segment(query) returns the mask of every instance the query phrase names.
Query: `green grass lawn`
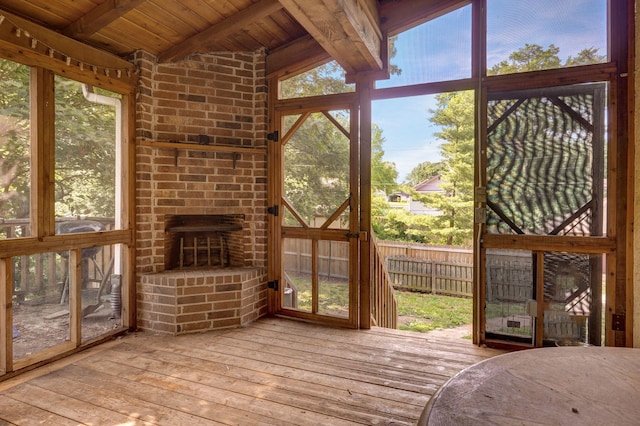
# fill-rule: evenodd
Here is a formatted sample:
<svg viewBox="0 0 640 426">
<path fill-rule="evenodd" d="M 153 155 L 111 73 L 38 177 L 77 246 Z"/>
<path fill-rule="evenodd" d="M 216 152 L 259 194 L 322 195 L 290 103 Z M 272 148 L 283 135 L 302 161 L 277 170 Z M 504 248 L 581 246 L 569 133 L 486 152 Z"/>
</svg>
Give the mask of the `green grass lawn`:
<svg viewBox="0 0 640 426">
<path fill-rule="evenodd" d="M 472 323 L 472 299 L 427 294 L 416 292 L 396 291 L 396 296 L 398 303 L 398 329 L 421 332 L 426 332 L 440 328 L 451 328 Z M 319 293 L 319 313 L 340 316 L 348 316 L 348 282 L 321 283 Z M 298 310 L 311 312 L 311 281 L 308 276 L 300 276 L 290 275 L 298 290 Z"/>
<path fill-rule="evenodd" d="M 426 332 L 440 328 L 451 328 L 472 323 L 472 299 L 427 294 L 414 292 L 396 291 L 396 296 L 398 303 L 398 313 L 399 317 L 405 316 L 410 317 L 407 322 L 399 321 L 398 329 L 421 332 Z"/>
<path fill-rule="evenodd" d="M 338 316 L 348 316 L 349 298 L 349 292 L 348 281 L 336 279 L 333 280 L 321 279 L 319 284 L 318 305 L 319 313 Z M 298 309 L 304 311 L 311 312 L 312 308 L 312 303 L 311 280 L 309 276 L 298 276 L 290 274 L 290 278 L 293 282 L 298 290 Z"/>
</svg>

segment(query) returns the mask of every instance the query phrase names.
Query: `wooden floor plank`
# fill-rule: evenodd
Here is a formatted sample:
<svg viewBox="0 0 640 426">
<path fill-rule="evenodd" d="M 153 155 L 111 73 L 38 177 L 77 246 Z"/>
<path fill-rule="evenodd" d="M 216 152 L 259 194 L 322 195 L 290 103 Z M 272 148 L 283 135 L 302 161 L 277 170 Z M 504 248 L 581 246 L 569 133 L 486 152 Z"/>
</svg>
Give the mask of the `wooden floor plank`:
<svg viewBox="0 0 640 426">
<path fill-rule="evenodd" d="M 244 328 L 175 337 L 142 332 L 129 335 L 98 350 L 92 350 L 34 372 L 0 383 L 0 421 L 8 424 L 171 425 L 211 424 L 262 425 L 294 425 L 415 424 L 425 405 L 440 386 L 459 371 L 474 363 L 503 352 L 473 346 L 469 340 L 448 343 L 446 339 L 432 339 L 419 334 L 375 327 L 370 330 L 349 330 L 277 318 L 263 318 Z"/>
<path fill-rule="evenodd" d="M 131 354 L 122 352 L 117 354 L 111 353 L 112 362 L 132 367 L 138 365 L 144 365 L 145 372 L 162 373 L 170 377 L 171 382 L 177 379 L 211 387 L 214 391 L 223 391 L 245 396 L 251 399 L 252 405 L 259 401 L 265 404 L 272 403 L 274 410 L 278 410 L 280 405 L 295 407 L 299 407 L 306 412 L 305 417 L 309 418 L 314 413 L 318 413 L 317 420 L 324 422 L 328 419 L 321 416 L 330 416 L 355 422 L 370 424 L 380 423 L 391 413 L 375 413 L 374 406 L 369 407 L 366 411 L 359 410 L 360 401 L 356 404 L 347 404 L 340 402 L 332 402 L 320 398 L 283 389 L 275 389 L 271 387 L 266 387 L 248 380 L 234 378 L 219 374 L 208 368 L 209 364 L 202 360 L 193 360 L 189 363 L 188 358 L 166 352 L 157 351 L 132 358 Z M 404 422 L 408 424 L 412 421 L 398 413 L 392 417 L 400 424 Z"/>
<path fill-rule="evenodd" d="M 371 354 L 375 352 L 375 360 L 380 363 L 386 364 L 393 359 L 395 368 L 402 370 L 411 369 L 428 374 L 449 375 L 481 359 L 477 357 L 465 362 L 455 361 L 442 357 L 441 353 L 434 354 L 433 349 L 426 346 L 422 347 L 422 353 L 418 354 L 396 351 L 386 348 L 365 346 L 356 341 L 349 344 L 349 350 L 344 352 L 345 342 L 336 342 L 325 339 L 320 340 L 321 336 L 313 335 L 284 335 L 276 331 L 259 329 L 246 329 L 239 333 L 235 333 L 232 337 L 237 339 L 247 335 L 246 340 L 250 341 L 267 343 L 279 340 L 287 341 L 294 347 L 307 346 L 310 351 L 343 358 L 358 362 L 365 362 L 373 360 Z M 443 367 L 449 370 L 443 372 Z"/>
<path fill-rule="evenodd" d="M 375 366 L 359 365 L 358 363 L 334 362 L 328 357 L 320 355 L 316 356 L 311 353 L 297 351 L 286 347 L 270 346 L 237 339 L 227 339 L 225 345 L 217 346 L 215 350 L 223 354 L 257 360 L 267 357 L 274 363 L 296 369 L 324 374 L 355 381 L 426 395 L 432 395 L 443 382 L 447 380 L 445 376 L 436 377 L 432 376 L 419 378 L 411 375 L 403 374 L 401 378 L 391 375 L 379 368 L 376 370 Z"/>
<path fill-rule="evenodd" d="M 79 423 L 72 420 L 33 406 L 33 405 L 11 398 L 5 395 L 0 395 L 0 425 L 11 425 L 28 426 L 36 424 L 48 425 L 71 426 L 75 426 Z"/>
<path fill-rule="evenodd" d="M 189 369 L 153 359 L 141 355 L 133 359 L 129 357 L 118 357 L 113 360 L 104 360 L 91 365 L 83 365 L 89 368 L 108 374 L 113 374 L 118 377 L 137 383 L 151 386 L 155 389 L 148 392 L 154 392 L 160 389 L 170 390 L 178 394 L 177 398 L 187 395 L 192 395 L 238 410 L 250 412 L 267 419 L 271 418 L 276 419 L 281 417 L 280 413 L 289 411 L 290 404 L 271 401 L 246 392 L 238 392 L 230 381 L 211 375 L 204 371 L 193 371 Z M 300 409 L 298 413 L 291 412 L 288 420 L 293 424 L 300 424 L 308 421 L 317 424 L 350 424 L 346 422 L 340 422 L 332 417 Z M 264 388 L 260 391 L 266 396 L 270 389 Z M 291 397 L 289 402 L 296 401 Z M 286 395 L 280 399 L 287 399 Z"/>
<path fill-rule="evenodd" d="M 441 340 L 433 341 L 427 338 L 421 333 L 404 332 L 399 330 L 386 329 L 375 327 L 370 330 L 347 330 L 343 333 L 334 333 L 335 328 L 323 327 L 312 324 L 298 323 L 291 321 L 284 323 L 271 320 L 258 322 L 255 328 L 267 328 L 278 330 L 284 334 L 288 333 L 293 335 L 312 336 L 321 340 L 326 340 L 344 344 L 364 344 L 372 348 L 394 350 L 407 354 L 424 355 L 426 351 L 435 356 L 447 357 L 452 353 L 456 355 L 455 359 L 467 360 L 473 363 L 480 359 L 484 359 L 502 353 L 499 350 L 474 346 L 470 341 L 457 342 L 453 340 Z"/>
<path fill-rule="evenodd" d="M 405 389 L 411 392 L 430 392 L 431 388 L 421 389 L 426 377 L 434 376 L 428 374 L 422 375 L 420 369 L 414 372 L 421 377 L 414 377 L 410 371 L 398 371 L 390 365 L 386 367 L 393 372 L 397 372 L 398 376 L 382 371 L 379 376 L 371 374 L 371 370 L 383 370 L 382 363 L 377 361 L 374 355 L 370 354 L 368 360 L 353 361 L 341 355 L 336 351 L 334 355 L 314 352 L 315 347 L 305 347 L 283 340 L 275 340 L 268 342 L 256 342 L 234 334 L 234 336 L 226 336 L 218 341 L 215 346 L 208 347 L 206 351 L 221 357 L 226 357 L 261 362 L 265 360 L 274 365 L 292 369 L 299 369 L 304 372 L 319 374 L 350 380 L 359 380 L 373 384 L 378 383 L 386 388 L 401 375 L 407 376 L 405 381 L 398 383 L 397 389 Z M 437 373 L 435 380 L 440 381 L 448 376 Z M 181 350 L 178 346 L 170 344 L 173 350 Z M 387 383 L 381 382 L 388 379 Z M 400 395 L 400 399 L 405 397 Z"/>
<path fill-rule="evenodd" d="M 170 401 L 164 400 L 159 404 L 138 398 L 144 397 L 142 393 L 132 394 L 129 389 L 121 386 L 117 388 L 110 380 L 103 381 L 111 378 L 98 375 L 95 371 L 80 368 L 76 366 L 71 366 L 63 372 L 57 372 L 41 377 L 34 381 L 35 385 L 63 396 L 76 398 L 89 404 L 99 401 L 100 406 L 118 413 L 132 417 L 154 424 L 169 424 L 174 426 L 211 425 L 222 425 L 226 423 L 216 421 L 210 417 L 193 414 L 185 412 L 176 407 L 163 406 L 167 404 L 171 405 Z M 234 422 L 226 424 L 238 424 Z M 214 418 L 216 413 L 212 413 Z"/>
<path fill-rule="evenodd" d="M 71 419 L 81 424 L 98 424 L 105 425 L 114 424 L 139 425 L 152 425 L 152 423 L 137 419 L 133 416 L 123 415 L 102 407 L 101 408 L 99 399 L 95 399 L 93 404 L 89 404 L 74 397 L 70 397 L 53 392 L 28 383 L 24 383 L 4 392 L 4 394 L 19 401 L 29 404 L 39 409 L 49 411 L 60 416 Z"/>
<path fill-rule="evenodd" d="M 377 392 L 371 392 L 371 386 L 364 386 L 354 381 L 341 381 L 337 383 L 332 376 L 314 374 L 307 372 L 302 374 L 286 365 L 281 366 L 275 365 L 268 359 L 257 361 L 232 357 L 221 357 L 217 354 L 192 348 L 168 347 L 164 345 L 157 346 L 146 344 L 147 349 L 154 349 L 154 351 L 144 353 L 153 359 L 175 364 L 180 368 L 199 369 L 205 371 L 211 375 L 224 376 L 225 380 L 231 380 L 234 386 L 243 381 L 300 397 L 306 397 L 316 405 L 330 407 L 334 415 L 340 410 L 361 411 L 359 407 L 366 407 L 362 416 L 375 415 L 403 419 L 408 411 L 415 411 L 413 405 L 424 406 L 425 397 L 417 398 L 409 392 L 389 392 L 388 388 L 378 387 Z M 122 357 L 126 359 L 132 356 L 124 351 Z M 368 421 L 373 422 L 378 419 L 371 417 Z M 131 347 L 131 351 L 135 352 L 138 349 Z M 311 405 L 304 408 L 311 410 Z M 350 417 L 345 413 L 342 417 Z M 126 350 L 126 346 L 119 349 Z"/>
<path fill-rule="evenodd" d="M 391 365 L 383 365 L 373 362 L 351 360 L 338 356 L 332 356 L 321 352 L 316 354 L 311 350 L 301 350 L 295 343 L 287 342 L 286 346 L 273 345 L 271 341 L 256 337 L 252 340 L 248 340 L 236 338 L 228 338 L 223 341 L 227 344 L 221 350 L 227 353 L 234 351 L 256 351 L 263 352 L 273 357 L 279 357 L 292 363 L 296 360 L 296 365 L 307 364 L 312 368 L 322 367 L 331 374 L 334 368 L 339 365 L 343 371 L 349 372 L 349 378 L 355 379 L 358 374 L 365 380 L 369 377 L 376 379 L 371 383 L 382 382 L 386 383 L 396 381 L 398 389 L 404 389 L 416 392 L 429 392 L 431 388 L 421 389 L 425 378 L 439 383 L 451 376 L 445 372 L 420 372 L 421 376 L 417 376 L 414 372 L 395 368 Z M 336 349 L 336 353 L 341 352 Z"/>
<path fill-rule="evenodd" d="M 387 386 L 361 382 L 352 378 L 346 379 L 334 375 L 335 368 L 331 370 L 332 374 L 313 371 L 311 367 L 307 369 L 297 368 L 289 363 L 287 358 L 279 360 L 269 356 L 261 356 L 253 351 L 250 356 L 257 359 L 246 358 L 245 351 L 230 355 L 218 351 L 201 349 L 192 344 L 189 348 L 185 348 L 177 339 L 173 340 L 153 343 L 153 341 L 145 342 L 146 348 L 163 349 L 178 354 L 187 354 L 198 359 L 217 363 L 222 372 L 230 375 L 246 377 L 248 376 L 255 380 L 260 373 L 270 375 L 274 383 L 264 381 L 264 385 L 275 386 L 287 386 L 290 380 L 296 380 L 302 382 L 308 391 L 313 388 L 315 384 L 322 384 L 323 390 L 332 389 L 331 397 L 339 399 L 344 395 L 363 394 L 373 397 L 420 405 L 424 403 L 424 397 L 411 392 L 391 388 Z M 118 350 L 128 350 L 122 347 Z M 136 351 L 134 347 L 129 350 Z M 437 390 L 434 385 L 433 390 Z"/>
</svg>

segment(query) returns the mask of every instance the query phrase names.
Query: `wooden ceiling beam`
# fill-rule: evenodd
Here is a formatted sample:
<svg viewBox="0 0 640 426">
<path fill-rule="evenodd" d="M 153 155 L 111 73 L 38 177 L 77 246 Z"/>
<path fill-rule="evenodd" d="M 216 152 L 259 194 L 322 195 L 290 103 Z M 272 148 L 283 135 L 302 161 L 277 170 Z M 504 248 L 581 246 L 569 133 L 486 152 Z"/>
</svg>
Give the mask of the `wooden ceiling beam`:
<svg viewBox="0 0 640 426">
<path fill-rule="evenodd" d="M 266 56 L 266 72 L 267 78 L 276 77 L 284 77 L 288 75 L 295 75 L 310 70 L 331 60 L 331 56 L 326 52 L 320 44 L 309 35 L 306 35 L 286 45 L 272 51 Z"/>
<path fill-rule="evenodd" d="M 248 7 L 201 32 L 166 50 L 158 55 L 158 62 L 171 62 L 180 60 L 194 53 L 198 53 L 207 52 L 216 41 L 229 35 L 235 32 L 240 31 L 248 25 L 266 17 L 282 9 L 282 6 L 278 0 L 262 0 Z"/>
<path fill-rule="evenodd" d="M 313 2 L 306 0 L 279 0 L 288 13 L 295 18 L 319 44 L 349 73 L 355 73 L 381 70 L 384 64 L 381 55 L 382 34 L 380 29 L 377 4 L 377 0 L 326 0 Z"/>
<path fill-rule="evenodd" d="M 147 0 L 106 0 L 69 25 L 63 29 L 63 33 L 68 36 L 77 39 L 87 39 L 116 20 L 146 1 Z"/>
</svg>

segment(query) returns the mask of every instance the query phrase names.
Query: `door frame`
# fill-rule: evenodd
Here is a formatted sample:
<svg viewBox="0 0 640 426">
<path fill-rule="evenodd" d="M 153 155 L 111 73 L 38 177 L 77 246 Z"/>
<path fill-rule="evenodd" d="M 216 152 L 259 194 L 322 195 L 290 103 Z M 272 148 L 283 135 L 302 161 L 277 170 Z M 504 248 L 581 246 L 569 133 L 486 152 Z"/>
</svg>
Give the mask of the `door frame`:
<svg viewBox="0 0 640 426">
<path fill-rule="evenodd" d="M 476 159 L 476 191 L 474 204 L 476 209 L 474 240 L 474 256 L 476 276 L 476 285 L 474 299 L 474 317 L 476 321 L 474 328 L 474 342 L 480 344 L 489 344 L 497 346 L 522 347 L 519 343 L 490 339 L 486 338 L 486 249 L 506 249 L 531 251 L 538 258 L 537 269 L 534 273 L 536 293 L 536 299 L 541 300 L 543 296 L 543 282 L 542 256 L 543 252 L 570 252 L 584 254 L 606 255 L 606 305 L 602 311 L 609 312 L 614 311 L 610 308 L 616 297 L 616 283 L 621 272 L 618 265 L 619 239 L 616 225 L 618 218 L 624 219 L 615 208 L 620 196 L 617 185 L 620 175 L 620 141 L 615 132 L 615 119 L 618 115 L 615 78 L 617 71 L 615 64 L 606 63 L 590 66 L 593 72 L 585 73 L 570 68 L 532 72 L 528 73 L 528 80 L 519 79 L 518 90 L 534 90 L 585 83 L 609 82 L 609 92 L 605 100 L 609 119 L 605 137 L 608 141 L 606 156 L 607 179 L 608 183 L 605 189 L 608 195 L 604 236 L 511 235 L 487 234 L 484 221 L 486 213 L 487 163 L 486 159 L 487 147 L 487 105 L 490 93 L 511 92 L 514 86 L 514 80 L 518 75 L 495 76 L 487 77 L 482 87 L 478 107 L 480 114 L 477 128 Z M 532 344 L 525 347 L 541 347 L 543 343 L 543 303 L 538 303 L 535 318 L 536 331 Z M 607 345 L 611 344 L 611 337 L 614 333 L 611 315 L 604 315 L 605 330 L 604 339 Z"/>
<path fill-rule="evenodd" d="M 359 178 L 360 166 L 359 133 L 360 129 L 359 116 L 359 99 L 356 92 L 342 94 L 303 98 L 277 100 L 270 104 L 270 140 L 267 148 L 268 162 L 268 206 L 279 215 L 268 214 L 268 225 L 269 233 L 268 274 L 269 286 L 268 302 L 269 313 L 321 323 L 351 328 L 358 328 L 360 321 L 359 289 L 360 229 L 360 182 Z M 328 111 L 333 110 L 350 110 L 349 128 L 350 146 L 349 172 L 350 196 L 350 221 L 348 230 L 311 228 L 301 229 L 282 227 L 282 188 L 284 180 L 284 153 L 279 140 L 284 136 L 282 130 L 284 117 L 289 115 Z M 349 242 L 349 315 L 344 318 L 297 310 L 283 307 L 284 295 L 284 281 L 282 275 L 284 258 L 282 254 L 283 246 L 282 241 L 284 237 L 309 239 L 316 241 L 340 241 Z"/>
</svg>

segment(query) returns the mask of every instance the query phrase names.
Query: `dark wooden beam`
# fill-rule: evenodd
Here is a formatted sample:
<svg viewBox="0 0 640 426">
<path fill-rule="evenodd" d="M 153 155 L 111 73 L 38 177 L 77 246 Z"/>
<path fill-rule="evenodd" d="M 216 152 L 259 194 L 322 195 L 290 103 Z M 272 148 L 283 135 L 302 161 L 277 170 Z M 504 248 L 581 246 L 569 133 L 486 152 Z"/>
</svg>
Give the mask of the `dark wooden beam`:
<svg viewBox="0 0 640 426">
<path fill-rule="evenodd" d="M 268 78 L 275 77 L 283 77 L 289 75 L 295 75 L 314 68 L 331 60 L 331 56 L 327 53 L 321 45 L 308 34 L 288 44 L 270 52 L 266 59 L 266 73 Z"/>
<path fill-rule="evenodd" d="M 313 2 L 306 0 L 280 0 L 288 13 L 301 24 L 313 38 L 349 73 L 356 74 L 360 72 L 375 71 L 382 70 L 384 65 L 381 55 L 382 33 L 379 26 L 377 2 L 373 0 L 328 0 Z"/>
<path fill-rule="evenodd" d="M 86 39 L 99 31 L 141 4 L 147 0 L 106 0 L 105 2 L 95 7 L 63 30 L 63 34 L 76 39 Z"/>
<path fill-rule="evenodd" d="M 158 58 L 158 62 L 169 62 L 181 60 L 194 53 L 205 52 L 218 40 L 240 30 L 250 24 L 274 13 L 283 8 L 278 0 L 262 0 L 214 25 L 174 46 L 159 54 Z"/>
</svg>

